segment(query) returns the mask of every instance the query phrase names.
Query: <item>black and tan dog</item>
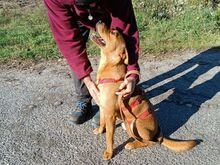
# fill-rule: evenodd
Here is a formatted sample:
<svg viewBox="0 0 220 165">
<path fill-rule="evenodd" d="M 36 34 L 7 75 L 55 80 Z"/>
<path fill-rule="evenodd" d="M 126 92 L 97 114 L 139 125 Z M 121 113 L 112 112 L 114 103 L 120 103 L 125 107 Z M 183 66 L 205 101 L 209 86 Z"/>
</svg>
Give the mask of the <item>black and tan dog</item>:
<svg viewBox="0 0 220 165">
<path fill-rule="evenodd" d="M 144 95 L 140 89 L 136 88 L 131 98 L 124 100 L 123 101 L 122 96 L 118 96 L 115 94 L 118 90 L 120 85 L 124 79 L 131 73 L 138 74 L 138 71 L 128 71 L 127 73 L 126 66 L 128 63 L 128 55 L 126 47 L 125 42 L 121 34 L 116 30 L 110 29 L 103 23 L 99 22 L 96 27 L 97 31 L 100 36 L 92 35 L 91 39 L 101 50 L 101 57 L 99 66 L 97 74 L 97 84 L 100 91 L 100 127 L 95 129 L 94 132 L 96 134 L 101 134 L 106 128 L 106 138 L 107 148 L 104 152 L 103 157 L 106 160 L 111 159 L 113 152 L 113 144 L 115 128 L 116 118 L 120 118 L 124 121 L 127 131 L 130 136 L 134 138 L 134 141 L 126 144 L 125 149 L 133 149 L 148 146 L 157 142 L 175 151 L 182 151 L 189 150 L 197 144 L 195 140 L 181 141 L 173 140 L 163 137 L 159 129 L 158 125 L 152 106 L 149 101 Z"/>
</svg>

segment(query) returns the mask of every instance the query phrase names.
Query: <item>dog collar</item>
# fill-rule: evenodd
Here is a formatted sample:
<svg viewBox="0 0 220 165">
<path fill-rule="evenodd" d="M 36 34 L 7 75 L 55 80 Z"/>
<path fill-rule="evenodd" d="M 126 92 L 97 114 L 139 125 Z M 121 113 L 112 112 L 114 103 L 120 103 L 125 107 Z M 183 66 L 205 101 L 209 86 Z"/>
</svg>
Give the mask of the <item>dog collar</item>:
<svg viewBox="0 0 220 165">
<path fill-rule="evenodd" d="M 100 84 L 112 83 L 116 83 L 122 81 L 124 81 L 124 78 L 116 79 L 118 80 L 111 78 L 106 78 L 98 80 L 98 84 L 97 82 L 98 86 Z"/>
</svg>

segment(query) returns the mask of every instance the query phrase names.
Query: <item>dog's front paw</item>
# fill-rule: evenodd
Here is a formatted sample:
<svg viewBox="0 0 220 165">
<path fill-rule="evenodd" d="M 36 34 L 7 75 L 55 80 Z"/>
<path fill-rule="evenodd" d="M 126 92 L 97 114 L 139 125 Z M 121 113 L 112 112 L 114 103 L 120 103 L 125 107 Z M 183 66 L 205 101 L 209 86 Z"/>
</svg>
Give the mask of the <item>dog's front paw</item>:
<svg viewBox="0 0 220 165">
<path fill-rule="evenodd" d="M 95 135 L 102 134 L 104 132 L 104 128 L 100 127 L 99 127 L 95 129 L 94 128 L 93 132 Z"/>
<path fill-rule="evenodd" d="M 103 159 L 106 160 L 108 160 L 112 158 L 113 153 L 112 152 L 108 152 L 107 150 L 105 151 L 104 151 L 103 155 Z"/>
</svg>

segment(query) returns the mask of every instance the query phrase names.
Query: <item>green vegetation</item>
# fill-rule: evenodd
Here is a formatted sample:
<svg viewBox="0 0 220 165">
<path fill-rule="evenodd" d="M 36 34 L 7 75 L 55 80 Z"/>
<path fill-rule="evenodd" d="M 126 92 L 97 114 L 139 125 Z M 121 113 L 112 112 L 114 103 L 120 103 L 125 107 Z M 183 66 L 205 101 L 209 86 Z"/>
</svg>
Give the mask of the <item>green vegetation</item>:
<svg viewBox="0 0 220 165">
<path fill-rule="evenodd" d="M 179 0 L 147 0 L 145 1 L 141 0 L 137 0 L 134 5 L 138 22 L 139 30 L 140 30 L 141 46 L 142 53 L 148 52 L 153 53 L 170 52 L 174 51 L 190 49 L 199 50 L 208 48 L 220 45 L 220 1 L 206 0 L 188 0 L 183 1 Z"/>
<path fill-rule="evenodd" d="M 24 59 L 29 58 L 36 60 L 43 58 L 45 59 L 58 58 L 58 50 L 56 45 L 53 39 L 51 32 L 49 28 L 47 17 L 44 10 L 40 8 L 34 8 L 36 9 L 21 10 L 21 9 L 17 10 L 7 11 L 1 11 L 0 18 L 0 58 L 6 59 L 11 58 L 20 58 Z"/>
<path fill-rule="evenodd" d="M 133 2 L 140 34 L 141 48 L 141 53 L 155 53 L 172 52 L 174 51 L 191 49 L 198 50 L 204 49 L 220 45 L 220 0 L 135 0 Z M 10 9 L 4 6 L 0 11 L 0 59 L 20 58 L 23 59 L 30 58 L 35 60 L 42 59 L 50 59 L 59 58 L 59 52 L 52 36 L 48 23 L 46 12 L 42 5 L 34 7 L 18 8 Z M 88 46 L 88 50 L 91 55 L 98 55 L 98 50 L 94 45 L 89 43 Z"/>
</svg>

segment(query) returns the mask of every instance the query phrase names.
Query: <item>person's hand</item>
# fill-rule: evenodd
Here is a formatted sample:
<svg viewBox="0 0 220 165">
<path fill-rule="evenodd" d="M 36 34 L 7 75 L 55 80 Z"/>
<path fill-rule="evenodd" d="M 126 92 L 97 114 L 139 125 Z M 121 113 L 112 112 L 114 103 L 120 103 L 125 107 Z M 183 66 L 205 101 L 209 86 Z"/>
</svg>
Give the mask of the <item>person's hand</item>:
<svg viewBox="0 0 220 165">
<path fill-rule="evenodd" d="M 119 91 L 115 93 L 117 94 L 115 95 L 122 95 L 124 99 L 126 99 L 130 97 L 134 91 L 136 83 L 136 79 L 132 77 L 127 77 L 129 78 L 125 78 L 125 79 L 121 84 L 119 88 Z"/>
<path fill-rule="evenodd" d="M 87 77 L 83 78 L 83 82 L 84 82 L 88 89 L 90 94 L 95 101 L 98 106 L 99 104 L 100 98 L 99 100 L 100 96 L 100 93 L 96 85 L 92 80 L 90 76 L 85 76 Z"/>
</svg>

